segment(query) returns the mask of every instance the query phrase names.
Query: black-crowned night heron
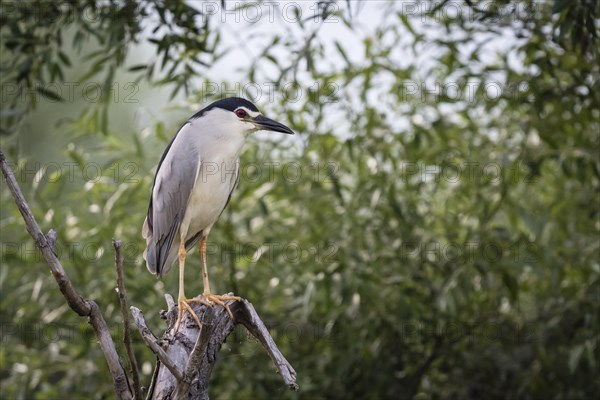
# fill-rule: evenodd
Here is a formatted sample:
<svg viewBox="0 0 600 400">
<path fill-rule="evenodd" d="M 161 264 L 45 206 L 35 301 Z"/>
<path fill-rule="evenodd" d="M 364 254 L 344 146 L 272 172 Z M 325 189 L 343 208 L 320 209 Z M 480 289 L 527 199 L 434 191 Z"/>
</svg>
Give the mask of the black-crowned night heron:
<svg viewBox="0 0 600 400">
<path fill-rule="evenodd" d="M 184 310 L 188 310 L 199 326 L 200 321 L 189 305 L 192 301 L 208 305 L 217 304 L 224 306 L 231 316 L 231 312 L 223 301 L 240 299 L 236 296 L 223 296 L 211 294 L 206 261 L 206 241 L 211 229 L 229 202 L 239 180 L 239 156 L 248 135 L 259 130 L 266 130 L 294 134 L 291 129 L 280 123 L 263 116 L 251 102 L 241 98 L 228 98 L 214 102 L 190 118 L 177 133 L 165 150 L 157 168 L 147 215 L 142 232 L 147 244 L 144 256 L 149 271 L 159 276 L 167 273 L 177 258 L 179 262 L 179 283 L 177 331 L 180 325 Z M 200 242 L 200 252 L 204 290 L 203 296 L 189 299 L 184 296 L 184 266 L 187 252 Z"/>
</svg>

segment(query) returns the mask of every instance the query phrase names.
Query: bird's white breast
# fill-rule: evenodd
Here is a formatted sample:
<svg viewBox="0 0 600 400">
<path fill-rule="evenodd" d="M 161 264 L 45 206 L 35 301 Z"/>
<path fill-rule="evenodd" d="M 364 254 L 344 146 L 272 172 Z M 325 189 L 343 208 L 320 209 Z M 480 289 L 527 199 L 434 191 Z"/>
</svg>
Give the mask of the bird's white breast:
<svg viewBox="0 0 600 400">
<path fill-rule="evenodd" d="M 236 179 L 240 153 L 246 138 L 241 132 L 237 132 L 212 122 L 209 116 L 202 119 L 202 124 L 197 127 L 193 125 L 197 121 L 191 121 L 192 139 L 189 144 L 195 146 L 200 160 L 195 182 L 182 223 L 181 229 L 187 229 L 186 240 L 202 230 L 206 236 L 212 226 L 217 220 L 225 206 Z"/>
</svg>

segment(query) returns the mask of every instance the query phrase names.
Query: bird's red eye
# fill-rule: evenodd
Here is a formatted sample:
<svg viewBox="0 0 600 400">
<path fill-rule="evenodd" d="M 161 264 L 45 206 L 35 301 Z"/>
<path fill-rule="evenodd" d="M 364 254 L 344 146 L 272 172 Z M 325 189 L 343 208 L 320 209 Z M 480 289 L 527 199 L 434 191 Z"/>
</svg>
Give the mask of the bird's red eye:
<svg viewBox="0 0 600 400">
<path fill-rule="evenodd" d="M 235 109 L 235 114 L 240 118 L 245 118 L 247 116 L 247 112 L 245 110 L 241 109 L 237 109 L 236 111 Z"/>
</svg>

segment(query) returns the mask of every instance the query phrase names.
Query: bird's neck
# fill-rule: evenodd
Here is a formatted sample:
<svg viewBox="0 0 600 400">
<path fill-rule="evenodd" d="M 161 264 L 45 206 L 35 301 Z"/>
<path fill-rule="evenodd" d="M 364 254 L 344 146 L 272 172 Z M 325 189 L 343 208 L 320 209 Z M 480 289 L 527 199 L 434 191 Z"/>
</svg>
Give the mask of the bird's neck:
<svg viewBox="0 0 600 400">
<path fill-rule="evenodd" d="M 219 162 L 224 162 L 229 164 L 237 161 L 242 150 L 246 138 L 244 134 L 231 129 L 227 126 L 219 124 L 219 121 L 208 121 L 198 128 L 200 132 L 194 135 L 194 140 L 200 159 L 204 162 L 208 161 Z"/>
<path fill-rule="evenodd" d="M 198 144 L 199 155 L 202 162 L 212 162 L 221 164 L 232 165 L 236 163 L 239 157 L 245 142 L 245 137 L 241 135 L 221 134 L 218 132 L 211 132 L 202 138 L 202 140 Z"/>
</svg>

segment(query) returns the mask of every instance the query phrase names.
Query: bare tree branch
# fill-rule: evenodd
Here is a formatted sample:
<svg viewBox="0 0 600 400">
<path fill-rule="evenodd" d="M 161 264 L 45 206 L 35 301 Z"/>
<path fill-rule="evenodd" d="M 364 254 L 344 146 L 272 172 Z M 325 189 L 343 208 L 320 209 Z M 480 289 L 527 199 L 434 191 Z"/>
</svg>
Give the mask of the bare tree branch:
<svg viewBox="0 0 600 400">
<path fill-rule="evenodd" d="M 26 228 L 41 252 L 69 306 L 79 315 L 89 317 L 89 322 L 92 326 L 99 341 L 100 347 L 105 357 L 113 379 L 114 388 L 118 398 L 125 400 L 132 399 L 132 396 L 126 374 L 120 363 L 118 355 L 107 325 L 97 305 L 94 301 L 83 299 L 73 286 L 68 277 L 55 252 L 54 247 L 56 240 L 56 235 L 50 231 L 50 240 L 43 234 L 32 213 L 23 195 L 11 169 L 6 160 L 4 153 L 0 149 L 0 168 L 15 202 L 25 222 Z"/>
<path fill-rule="evenodd" d="M 123 341 L 125 345 L 127 354 L 129 360 L 131 373 L 133 382 L 133 387 L 135 399 L 141 399 L 142 395 L 138 366 L 134 351 L 132 346 L 130 329 L 129 324 L 129 310 L 123 275 L 123 266 L 121 252 L 121 248 L 122 244 L 120 240 L 113 240 L 113 244 L 115 251 L 115 266 L 117 274 L 117 288 L 124 328 L 124 334 Z"/>
<path fill-rule="evenodd" d="M 291 365 L 280 352 L 272 337 L 269 333 L 265 325 L 256 312 L 252 304 L 243 298 L 240 302 L 244 306 L 235 309 L 240 311 L 235 316 L 236 322 L 244 325 L 253 336 L 259 340 L 269 355 L 275 365 L 285 384 L 292 390 L 298 390 L 298 386 L 296 382 L 296 373 Z"/>
<path fill-rule="evenodd" d="M 142 311 L 132 305 L 131 310 L 135 322 L 142 337 L 148 346 L 157 356 L 160 362 L 168 368 L 168 369 L 178 381 L 183 380 L 183 376 L 176 365 L 165 352 L 158 343 L 159 341 L 150 330 L 147 326 Z"/>
</svg>

